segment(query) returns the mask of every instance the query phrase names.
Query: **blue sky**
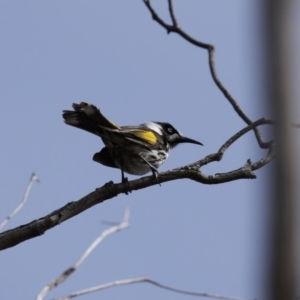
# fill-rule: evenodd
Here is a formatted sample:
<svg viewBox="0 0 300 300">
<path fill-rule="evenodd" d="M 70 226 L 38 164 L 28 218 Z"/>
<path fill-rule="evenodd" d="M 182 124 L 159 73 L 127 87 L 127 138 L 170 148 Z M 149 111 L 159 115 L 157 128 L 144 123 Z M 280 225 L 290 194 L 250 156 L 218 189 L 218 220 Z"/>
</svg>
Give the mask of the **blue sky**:
<svg viewBox="0 0 300 300">
<path fill-rule="evenodd" d="M 92 161 L 93 154 L 101 149 L 103 143 L 97 137 L 64 124 L 61 115 L 62 109 L 70 109 L 73 102 L 85 101 L 97 105 L 106 116 L 119 125 L 134 125 L 149 121 L 168 121 L 184 134 L 203 143 L 204 147 L 185 144 L 175 149 L 160 170 L 164 171 L 190 163 L 216 151 L 233 134 L 245 126 L 214 84 L 209 72 L 206 52 L 189 44 L 174 34 L 169 35 L 153 21 L 142 1 L 86 1 L 72 0 L 23 1 L 0 1 L 0 94 L 2 115 L 0 119 L 1 151 L 0 219 L 4 218 L 20 201 L 31 173 L 35 171 L 42 182 L 33 186 L 28 203 L 5 229 L 12 228 L 41 217 L 71 201 L 77 200 L 110 180 L 120 182 L 120 171 L 102 166 Z M 33 299 L 44 286 L 73 263 L 100 232 L 107 228 L 100 221 L 120 222 L 126 206 L 131 206 L 130 228 L 107 238 L 70 279 L 51 293 L 47 299 L 65 295 L 76 290 L 118 279 L 146 276 L 165 284 L 188 290 L 213 293 L 250 299 L 263 299 L 266 230 L 265 215 L 267 208 L 267 178 L 272 165 L 256 172 L 257 180 L 242 180 L 225 184 L 210 186 L 186 180 L 175 181 L 117 197 L 96 206 L 38 237 L 2 252 L 0 256 L 1 299 Z M 197 1 L 175 1 L 175 9 L 180 26 L 199 40 L 216 45 L 216 68 L 221 79 L 250 118 L 254 120 L 270 115 L 262 105 L 263 99 L 260 11 L 257 1 Z M 249 133 L 230 148 L 221 162 L 207 166 L 202 169 L 206 174 L 220 173 L 240 167 L 250 158 L 254 161 L 265 154 L 257 146 L 253 133 Z M 171 293 L 146 284 L 139 284 L 115 288 L 88 295 L 85 299 L 166 299 L 187 299 L 187 296 Z M 161 16 L 169 20 L 166 1 L 154 1 L 153 5 Z"/>
</svg>

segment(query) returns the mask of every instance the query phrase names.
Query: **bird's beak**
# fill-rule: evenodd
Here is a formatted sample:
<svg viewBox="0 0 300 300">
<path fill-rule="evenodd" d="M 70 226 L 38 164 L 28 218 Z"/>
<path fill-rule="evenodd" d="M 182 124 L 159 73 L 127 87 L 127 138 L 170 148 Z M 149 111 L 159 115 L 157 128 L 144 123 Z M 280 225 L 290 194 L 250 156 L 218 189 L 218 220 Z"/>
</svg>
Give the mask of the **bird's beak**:
<svg viewBox="0 0 300 300">
<path fill-rule="evenodd" d="M 184 136 L 180 136 L 180 138 L 178 142 L 181 143 L 191 143 L 199 145 L 202 145 L 203 147 L 203 144 L 197 141 Z"/>
</svg>

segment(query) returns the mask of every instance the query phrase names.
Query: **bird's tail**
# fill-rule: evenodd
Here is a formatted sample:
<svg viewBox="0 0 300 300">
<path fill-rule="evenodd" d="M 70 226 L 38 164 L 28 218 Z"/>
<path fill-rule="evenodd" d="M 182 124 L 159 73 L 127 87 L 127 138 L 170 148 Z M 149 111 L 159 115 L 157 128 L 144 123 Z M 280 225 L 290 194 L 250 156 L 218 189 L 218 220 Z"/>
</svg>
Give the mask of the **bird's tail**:
<svg viewBox="0 0 300 300">
<path fill-rule="evenodd" d="M 93 105 L 83 102 L 79 104 L 73 103 L 72 108 L 73 106 L 73 111 L 68 110 L 64 110 L 62 115 L 66 124 L 82 129 L 97 135 L 101 136 L 104 129 L 113 131 L 121 129 L 119 126 L 110 121 L 102 115 L 99 109 Z"/>
</svg>

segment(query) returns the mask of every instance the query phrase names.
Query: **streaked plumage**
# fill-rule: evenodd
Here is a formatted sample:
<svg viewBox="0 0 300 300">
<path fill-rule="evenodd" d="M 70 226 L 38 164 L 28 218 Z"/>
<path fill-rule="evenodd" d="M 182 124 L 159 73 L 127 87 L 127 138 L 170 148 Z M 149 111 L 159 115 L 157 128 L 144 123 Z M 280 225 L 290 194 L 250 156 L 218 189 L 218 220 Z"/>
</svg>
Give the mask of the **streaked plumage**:
<svg viewBox="0 0 300 300">
<path fill-rule="evenodd" d="M 105 147 L 93 156 L 93 160 L 106 166 L 121 169 L 122 175 L 122 181 L 125 181 L 124 172 L 135 175 L 142 175 L 152 171 L 155 176 L 157 173 L 157 169 L 168 157 L 170 150 L 180 143 L 192 143 L 202 145 L 200 142 L 187 138 L 178 132 L 171 124 L 162 122 L 150 122 L 142 124 L 138 126 L 119 126 L 110 121 L 101 114 L 100 110 L 93 105 L 82 102 L 79 104 L 73 104 L 73 111 L 63 110 L 63 117 L 66 124 L 82 129 L 101 137 Z"/>
</svg>

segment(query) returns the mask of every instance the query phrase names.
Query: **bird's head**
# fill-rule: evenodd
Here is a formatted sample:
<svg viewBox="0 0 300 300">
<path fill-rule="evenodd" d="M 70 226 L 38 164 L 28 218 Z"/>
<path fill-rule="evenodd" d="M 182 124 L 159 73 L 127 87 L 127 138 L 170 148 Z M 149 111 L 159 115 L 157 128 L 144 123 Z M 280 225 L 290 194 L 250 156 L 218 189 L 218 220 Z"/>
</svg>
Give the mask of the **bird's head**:
<svg viewBox="0 0 300 300">
<path fill-rule="evenodd" d="M 171 149 L 181 143 L 191 143 L 199 145 L 203 145 L 203 144 L 197 141 L 190 138 L 186 137 L 182 134 L 169 123 L 165 122 L 151 122 L 146 125 L 151 129 L 164 137 L 170 146 Z"/>
</svg>

